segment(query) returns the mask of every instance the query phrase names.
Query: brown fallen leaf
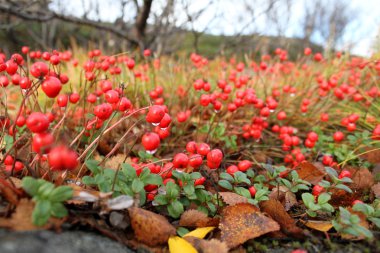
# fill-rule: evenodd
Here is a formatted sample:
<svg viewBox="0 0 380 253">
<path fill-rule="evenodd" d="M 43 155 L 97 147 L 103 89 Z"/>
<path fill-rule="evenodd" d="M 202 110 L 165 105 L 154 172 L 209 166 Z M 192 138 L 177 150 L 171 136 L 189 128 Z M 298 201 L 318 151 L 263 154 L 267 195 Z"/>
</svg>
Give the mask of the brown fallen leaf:
<svg viewBox="0 0 380 253">
<path fill-rule="evenodd" d="M 32 221 L 32 216 L 33 210 L 35 205 L 33 201 L 25 198 L 20 200 L 14 212 L 10 218 L 0 218 L 0 227 L 5 227 L 17 231 L 28 231 L 33 230 L 48 229 L 52 228 L 59 229 L 63 223 L 65 219 L 50 218 L 47 224 L 43 226 L 39 227 L 34 225 Z"/>
<path fill-rule="evenodd" d="M 109 158 L 105 161 L 105 167 L 108 168 L 116 170 L 120 165 L 120 164 L 124 162 L 127 163 L 131 163 L 131 162 L 130 158 L 126 159 L 125 154 L 118 154 Z"/>
<path fill-rule="evenodd" d="M 310 162 L 305 161 L 301 163 L 300 163 L 295 170 L 296 170 L 300 178 L 304 180 L 309 182 L 314 185 L 319 183 L 321 181 L 325 174 L 325 171 L 323 171 L 319 168 L 310 163 Z"/>
<path fill-rule="evenodd" d="M 365 159 L 369 162 L 373 164 L 377 164 L 380 163 L 380 150 L 376 149 L 367 148 L 366 153 L 360 156 Z"/>
<path fill-rule="evenodd" d="M 258 211 L 258 208 L 250 204 L 246 203 L 240 203 L 233 206 L 229 206 L 223 209 L 221 221 L 219 225 L 219 229 L 221 230 L 221 241 L 225 242 L 229 248 L 233 248 L 238 246 L 248 240 L 258 237 L 262 235 L 270 232 L 279 230 L 280 228 L 279 224 L 275 221 Z"/>
<path fill-rule="evenodd" d="M 216 239 L 206 240 L 193 237 L 189 236 L 191 237 L 185 237 L 183 238 L 191 244 L 192 244 L 195 249 L 199 252 L 208 253 L 216 253 L 214 252 L 223 253 L 228 253 L 228 249 L 227 244 Z"/>
<path fill-rule="evenodd" d="M 371 188 L 374 184 L 375 183 L 373 175 L 367 168 L 349 168 L 347 169 L 351 172 L 352 178 L 353 183 L 350 186 L 357 189 L 362 190 L 367 190 Z"/>
<path fill-rule="evenodd" d="M 245 197 L 235 193 L 231 192 L 219 192 L 219 194 L 222 198 L 224 203 L 225 202 L 228 205 L 234 205 L 240 203 L 248 203 L 248 199 Z"/>
<path fill-rule="evenodd" d="M 280 201 L 273 199 L 269 199 L 271 200 L 264 201 L 260 203 L 261 212 L 262 211 L 266 213 L 273 219 L 280 224 L 281 230 L 283 233 L 296 238 L 303 238 L 304 236 L 304 231 L 300 228 L 296 226 L 295 221 L 286 211 Z"/>
<path fill-rule="evenodd" d="M 284 207 L 286 211 L 289 211 L 292 207 L 298 203 L 298 202 L 294 193 L 284 186 L 280 186 L 272 189 L 271 193 L 269 194 L 269 198 L 271 199 L 275 199 L 281 202 Z"/>
<path fill-rule="evenodd" d="M 176 229 L 170 224 L 166 218 L 158 214 L 140 208 L 134 207 L 128 208 L 131 221 L 131 224 L 137 239 L 138 240 L 150 246 L 154 246 L 162 244 L 166 244 L 170 236 L 176 235 Z"/>
<path fill-rule="evenodd" d="M 349 193 L 343 190 L 333 188 L 331 191 L 332 193 L 331 198 L 332 199 L 328 202 L 335 207 L 344 206 L 350 206 L 354 200 L 359 199 L 362 194 L 363 193 L 359 190 L 352 188 L 353 193 Z"/>
<path fill-rule="evenodd" d="M 17 205 L 19 201 L 18 199 L 17 190 L 8 182 L 3 178 L 0 178 L 0 195 L 4 197 L 7 201 L 13 205 Z"/>
<path fill-rule="evenodd" d="M 380 198 L 380 183 L 378 183 L 374 185 L 371 187 L 371 189 L 374 194 L 376 198 Z"/>
<path fill-rule="evenodd" d="M 323 221 L 313 220 L 309 220 L 305 223 L 305 227 L 306 226 L 310 228 L 318 231 L 325 232 L 329 231 L 333 226 L 331 221 Z"/>
<path fill-rule="evenodd" d="M 187 227 L 205 227 L 212 226 L 217 227 L 219 223 L 219 219 L 217 218 L 211 218 L 209 217 L 204 213 L 200 211 L 193 209 L 195 210 L 188 210 L 184 212 L 181 216 L 179 223 L 180 226 Z"/>
</svg>

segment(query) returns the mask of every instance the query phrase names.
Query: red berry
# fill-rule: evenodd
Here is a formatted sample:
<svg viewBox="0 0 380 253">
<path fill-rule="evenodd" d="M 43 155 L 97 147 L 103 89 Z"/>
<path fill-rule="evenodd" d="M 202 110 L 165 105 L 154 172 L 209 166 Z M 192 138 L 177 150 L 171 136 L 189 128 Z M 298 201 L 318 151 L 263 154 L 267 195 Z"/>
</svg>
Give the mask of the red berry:
<svg viewBox="0 0 380 253">
<path fill-rule="evenodd" d="M 341 179 L 345 177 L 350 178 L 351 178 L 351 174 L 350 171 L 346 170 L 342 170 L 341 173 L 340 173 L 338 178 Z"/>
<path fill-rule="evenodd" d="M 149 133 L 144 134 L 142 138 L 142 145 L 144 146 L 145 150 L 150 151 L 154 151 L 159 147 L 160 143 L 160 138 L 158 134 L 151 132 L 147 132 Z"/>
<path fill-rule="evenodd" d="M 55 98 L 60 92 L 62 88 L 62 84 L 60 80 L 57 78 L 52 76 L 48 76 L 44 81 L 41 86 L 45 94 L 50 98 Z"/>
<path fill-rule="evenodd" d="M 189 162 L 189 158 L 186 154 L 182 153 L 179 153 L 175 155 L 173 159 L 173 164 L 174 168 L 186 168 Z"/>
<path fill-rule="evenodd" d="M 72 93 L 69 97 L 69 99 L 70 103 L 75 104 L 79 101 L 80 97 L 81 96 L 77 93 L 76 92 Z"/>
<path fill-rule="evenodd" d="M 206 179 L 205 177 L 201 177 L 201 178 L 195 180 L 194 182 L 194 186 L 201 185 L 203 185 L 205 183 Z"/>
<path fill-rule="evenodd" d="M 68 102 L 68 96 L 64 94 L 62 94 L 58 96 L 57 99 L 57 103 L 59 107 L 66 107 Z"/>
<path fill-rule="evenodd" d="M 189 157 L 189 165 L 194 168 L 197 168 L 201 166 L 203 162 L 202 156 L 198 154 L 190 154 Z"/>
<path fill-rule="evenodd" d="M 221 150 L 219 149 L 214 149 L 210 151 L 207 155 L 207 161 L 211 162 L 209 163 L 220 164 L 223 158 L 223 154 Z"/>
<path fill-rule="evenodd" d="M 148 113 L 146 117 L 146 121 L 150 123 L 159 124 L 162 119 L 165 115 L 165 111 L 163 107 L 159 105 L 154 105 L 150 107 Z"/>
<path fill-rule="evenodd" d="M 199 145 L 198 143 L 197 149 L 197 153 L 203 156 L 205 156 L 209 153 L 211 149 L 209 145 L 205 143 L 200 143 Z"/>
<path fill-rule="evenodd" d="M 108 119 L 111 115 L 113 111 L 113 106 L 107 103 L 104 103 L 99 105 L 94 108 L 94 113 L 99 119 L 104 120 Z"/>
<path fill-rule="evenodd" d="M 48 74 L 49 70 L 49 69 L 46 63 L 42 62 L 37 62 L 33 63 L 30 69 L 30 73 L 36 78 L 42 78 L 46 76 Z"/>
<path fill-rule="evenodd" d="M 254 186 L 252 186 L 248 188 L 249 191 L 251 195 L 251 197 L 254 197 L 256 193 L 256 190 Z"/>
<path fill-rule="evenodd" d="M 26 124 L 30 131 L 31 131 L 34 133 L 39 133 L 43 132 L 47 130 L 49 126 L 49 121 L 48 117 L 44 114 L 39 112 L 34 112 L 27 118 L 26 123 Z"/>
<path fill-rule="evenodd" d="M 342 132 L 338 131 L 334 133 L 333 138 L 335 142 L 341 142 L 344 138 L 344 134 Z"/>
<path fill-rule="evenodd" d="M 315 196 L 319 196 L 324 190 L 324 189 L 323 187 L 319 185 L 315 185 L 312 190 L 312 194 Z"/>
<path fill-rule="evenodd" d="M 33 136 L 32 147 L 33 151 L 37 153 L 45 153 L 49 151 L 50 147 L 54 142 L 54 138 L 52 134 L 45 132 L 43 133 L 38 133 Z"/>
<path fill-rule="evenodd" d="M 197 152 L 197 146 L 196 142 L 192 141 L 188 142 L 186 145 L 186 149 L 189 153 L 193 154 Z"/>
<path fill-rule="evenodd" d="M 242 160 L 244 161 L 240 161 L 238 164 L 238 169 L 243 172 L 245 172 L 249 169 L 251 168 L 252 164 L 251 162 L 247 160 Z"/>
<path fill-rule="evenodd" d="M 231 175 L 233 176 L 234 174 L 235 173 L 240 170 L 239 169 L 236 165 L 231 165 L 227 168 L 226 172 Z"/>
</svg>

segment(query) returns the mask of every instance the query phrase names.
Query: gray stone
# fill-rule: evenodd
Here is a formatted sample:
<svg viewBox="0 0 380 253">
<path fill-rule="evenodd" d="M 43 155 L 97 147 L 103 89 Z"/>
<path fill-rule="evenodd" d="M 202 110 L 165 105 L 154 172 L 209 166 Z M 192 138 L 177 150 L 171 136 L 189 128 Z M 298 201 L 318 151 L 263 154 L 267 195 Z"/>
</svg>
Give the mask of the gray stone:
<svg viewBox="0 0 380 253">
<path fill-rule="evenodd" d="M 12 232 L 4 230 L 0 230 L 0 252 L 3 253 L 76 253 L 131 253 L 135 252 L 123 245 L 110 239 L 94 233 L 78 231 L 66 231 L 58 234 L 51 231 Z"/>
</svg>

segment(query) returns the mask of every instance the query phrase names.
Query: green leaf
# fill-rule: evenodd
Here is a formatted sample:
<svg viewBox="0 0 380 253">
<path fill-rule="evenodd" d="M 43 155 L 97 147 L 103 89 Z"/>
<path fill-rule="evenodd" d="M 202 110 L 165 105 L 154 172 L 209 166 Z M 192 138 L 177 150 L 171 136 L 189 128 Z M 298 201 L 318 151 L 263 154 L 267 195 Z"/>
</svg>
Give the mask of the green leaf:
<svg viewBox="0 0 380 253">
<path fill-rule="evenodd" d="M 222 179 L 226 180 L 230 182 L 233 182 L 234 180 L 234 179 L 230 174 L 223 172 L 221 173 L 220 173 L 219 177 Z"/>
<path fill-rule="evenodd" d="M 341 178 L 340 181 L 344 183 L 352 183 L 353 182 L 351 178 L 347 177 L 343 177 L 345 178 Z"/>
<path fill-rule="evenodd" d="M 73 193 L 73 189 L 69 186 L 59 186 L 53 190 L 49 196 L 49 199 L 54 202 L 60 202 L 68 200 L 72 198 Z"/>
<path fill-rule="evenodd" d="M 315 198 L 312 194 L 308 193 L 303 193 L 301 196 L 303 201 L 305 205 L 309 205 L 309 203 L 313 203 L 315 202 Z"/>
<path fill-rule="evenodd" d="M 128 180 L 132 180 L 136 178 L 137 176 L 136 170 L 135 169 L 132 165 L 125 163 L 124 162 L 121 166 L 122 168 L 122 172 Z"/>
<path fill-rule="evenodd" d="M 183 227 L 178 227 L 176 231 L 179 236 L 182 237 L 186 234 L 190 232 L 189 230 Z"/>
<path fill-rule="evenodd" d="M 45 225 L 50 217 L 51 209 L 51 205 L 50 201 L 46 200 L 41 200 L 36 202 L 36 205 L 33 211 L 32 215 L 32 219 L 33 223 L 37 226 L 41 226 Z"/>
<path fill-rule="evenodd" d="M 180 191 L 178 185 L 177 185 L 172 182 L 170 182 L 166 184 L 166 193 L 168 197 L 169 195 L 169 198 L 174 199 L 178 197 L 180 193 Z"/>
<path fill-rule="evenodd" d="M 37 195 L 43 198 L 48 198 L 50 194 L 51 194 L 55 187 L 55 185 L 49 182 L 45 181 L 46 182 L 43 182 L 41 186 L 38 188 Z"/>
<path fill-rule="evenodd" d="M 372 222 L 377 228 L 380 228 L 380 218 L 370 217 L 367 219 Z"/>
<path fill-rule="evenodd" d="M 198 179 L 202 177 L 201 173 L 197 172 L 193 172 L 192 174 L 191 172 L 191 179 L 194 180 Z"/>
<path fill-rule="evenodd" d="M 144 184 L 139 178 L 135 178 L 132 182 L 131 188 L 134 193 L 138 193 L 139 192 L 144 188 Z"/>
<path fill-rule="evenodd" d="M 195 192 L 194 186 L 190 184 L 188 184 L 184 186 L 183 189 L 185 193 L 185 194 L 189 196 L 194 194 Z"/>
<path fill-rule="evenodd" d="M 245 189 L 247 188 L 239 187 L 235 187 L 234 189 L 235 193 L 236 193 L 249 199 L 250 197 L 251 199 L 251 195 L 249 191 L 250 190 Z"/>
<path fill-rule="evenodd" d="M 41 184 L 39 181 L 31 177 L 27 176 L 22 179 L 22 186 L 25 191 L 31 196 L 33 196 L 37 195 L 38 190 Z"/>
<path fill-rule="evenodd" d="M 218 185 L 228 190 L 233 190 L 233 187 L 229 181 L 225 180 L 219 180 L 218 183 Z"/>
<path fill-rule="evenodd" d="M 168 204 L 168 201 L 166 196 L 164 195 L 156 195 L 154 199 L 155 202 L 159 205 L 164 205 Z"/>
<path fill-rule="evenodd" d="M 172 202 L 167 206 L 167 208 L 168 212 L 171 217 L 176 218 L 180 217 L 180 215 L 184 212 L 184 208 L 182 203 L 180 201 L 176 200 Z"/>
<path fill-rule="evenodd" d="M 329 188 L 331 186 L 330 182 L 329 182 L 325 180 L 321 180 L 319 183 L 319 185 L 323 187 L 324 188 Z"/>
<path fill-rule="evenodd" d="M 337 171 L 330 167 L 326 167 L 326 169 L 325 167 L 326 171 L 330 176 L 334 177 L 338 177 L 338 175 Z"/>
<path fill-rule="evenodd" d="M 162 177 L 156 174 L 150 174 L 142 181 L 146 184 L 159 185 L 157 186 L 162 185 L 163 179 L 162 181 Z"/>
<path fill-rule="evenodd" d="M 84 184 L 89 186 L 94 185 L 96 184 L 95 179 L 92 177 L 88 176 L 84 176 L 82 179 L 82 183 L 84 183 Z"/>
<path fill-rule="evenodd" d="M 331 198 L 330 194 L 326 193 L 323 193 L 319 195 L 318 200 L 318 204 L 322 205 L 328 202 Z"/>
<path fill-rule="evenodd" d="M 144 182 L 146 177 L 148 177 L 151 173 L 149 169 L 150 168 L 146 168 L 147 167 L 143 168 L 143 169 L 140 175 L 139 176 L 140 180 Z"/>
<path fill-rule="evenodd" d="M 337 184 L 335 187 L 335 188 L 343 190 L 349 193 L 352 193 L 352 190 L 347 186 L 343 184 Z"/>
<path fill-rule="evenodd" d="M 86 160 L 85 163 L 86 167 L 93 173 L 96 174 L 100 172 L 100 170 L 98 166 L 99 164 L 99 162 L 95 160 Z"/>
<path fill-rule="evenodd" d="M 68 215 L 68 212 L 66 208 L 62 203 L 58 202 L 59 203 L 53 203 L 51 207 L 51 215 L 58 218 L 62 218 Z"/>
<path fill-rule="evenodd" d="M 251 184 L 251 181 L 250 181 L 245 173 L 238 171 L 239 172 L 235 172 L 234 175 L 235 181 L 238 183 L 245 183 L 249 185 Z"/>
</svg>

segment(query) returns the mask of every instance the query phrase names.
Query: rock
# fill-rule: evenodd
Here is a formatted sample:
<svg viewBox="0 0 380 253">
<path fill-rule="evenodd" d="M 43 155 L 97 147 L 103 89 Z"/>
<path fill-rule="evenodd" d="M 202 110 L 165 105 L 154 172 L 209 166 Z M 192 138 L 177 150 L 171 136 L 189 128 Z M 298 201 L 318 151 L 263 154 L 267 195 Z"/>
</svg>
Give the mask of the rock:
<svg viewBox="0 0 380 253">
<path fill-rule="evenodd" d="M 110 239 L 97 234 L 89 232 L 75 231 L 66 231 L 58 234 L 54 232 L 42 230 L 41 231 L 21 232 L 12 232 L 0 229 L 0 253 L 64 253 L 68 252 L 73 253 L 130 253 L 134 252 L 125 246 Z"/>
</svg>

